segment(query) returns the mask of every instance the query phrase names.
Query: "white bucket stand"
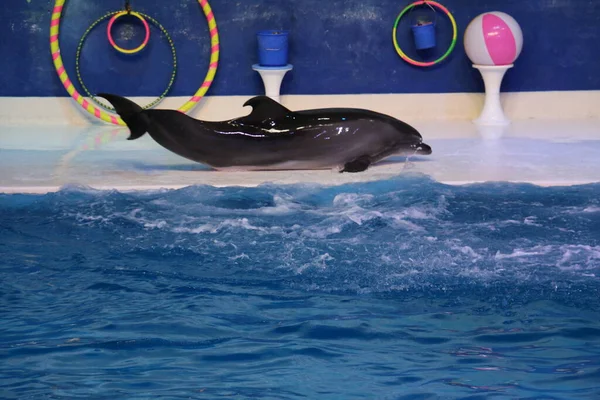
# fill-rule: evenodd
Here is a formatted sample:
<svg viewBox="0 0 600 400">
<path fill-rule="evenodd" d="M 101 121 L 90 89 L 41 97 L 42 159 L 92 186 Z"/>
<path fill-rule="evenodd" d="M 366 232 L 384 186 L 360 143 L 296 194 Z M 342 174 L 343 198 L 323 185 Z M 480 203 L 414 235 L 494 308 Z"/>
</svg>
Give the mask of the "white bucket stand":
<svg viewBox="0 0 600 400">
<path fill-rule="evenodd" d="M 265 95 L 278 102 L 280 102 L 280 90 L 282 81 L 284 77 L 287 72 L 293 69 L 293 66 L 290 64 L 280 67 L 271 67 L 263 66 L 256 64 L 251 67 L 260 74 L 265 88 Z"/>
<path fill-rule="evenodd" d="M 500 66 L 487 66 L 474 64 L 473 67 L 479 70 L 482 76 L 485 86 L 485 102 L 483 110 L 480 116 L 472 122 L 479 125 L 494 125 L 505 126 L 510 124 L 510 120 L 505 115 L 500 100 L 500 90 L 501 84 L 507 70 L 513 67 L 513 64 Z"/>
</svg>

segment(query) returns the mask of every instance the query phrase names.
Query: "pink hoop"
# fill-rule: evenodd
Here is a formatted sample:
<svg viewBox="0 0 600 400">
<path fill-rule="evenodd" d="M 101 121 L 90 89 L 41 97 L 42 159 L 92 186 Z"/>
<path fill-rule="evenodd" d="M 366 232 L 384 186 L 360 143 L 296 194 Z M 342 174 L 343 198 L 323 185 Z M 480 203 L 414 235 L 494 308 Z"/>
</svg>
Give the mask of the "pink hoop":
<svg viewBox="0 0 600 400">
<path fill-rule="evenodd" d="M 150 29 L 149 25 L 142 15 L 136 12 L 132 11 L 121 11 L 113 16 L 109 22 L 107 29 L 107 36 L 110 43 L 115 49 L 123 53 L 128 54 L 132 54 L 136 53 L 140 51 L 148 44 L 150 36 Z M 125 15 L 132 15 L 139 19 L 144 25 L 146 32 L 145 40 L 141 45 L 136 48 L 132 49 L 124 49 L 118 46 L 115 42 L 112 36 L 111 30 L 113 25 L 116 20 Z"/>
</svg>

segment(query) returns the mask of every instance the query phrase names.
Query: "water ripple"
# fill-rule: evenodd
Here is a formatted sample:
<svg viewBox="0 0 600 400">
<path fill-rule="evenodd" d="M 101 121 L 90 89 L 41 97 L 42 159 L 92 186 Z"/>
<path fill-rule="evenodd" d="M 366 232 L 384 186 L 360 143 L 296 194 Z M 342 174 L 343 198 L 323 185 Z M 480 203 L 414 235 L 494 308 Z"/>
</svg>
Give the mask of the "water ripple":
<svg viewBox="0 0 600 400">
<path fill-rule="evenodd" d="M 548 189 L 522 184 L 493 183 L 451 187 L 423 177 L 405 177 L 384 181 L 328 187 L 303 185 L 239 188 L 189 187 L 181 190 L 128 193 L 72 187 L 47 195 L 0 195 L 0 398 L 188 399 L 195 398 L 336 399 L 340 398 L 451 399 L 600 399 L 600 184 Z"/>
</svg>

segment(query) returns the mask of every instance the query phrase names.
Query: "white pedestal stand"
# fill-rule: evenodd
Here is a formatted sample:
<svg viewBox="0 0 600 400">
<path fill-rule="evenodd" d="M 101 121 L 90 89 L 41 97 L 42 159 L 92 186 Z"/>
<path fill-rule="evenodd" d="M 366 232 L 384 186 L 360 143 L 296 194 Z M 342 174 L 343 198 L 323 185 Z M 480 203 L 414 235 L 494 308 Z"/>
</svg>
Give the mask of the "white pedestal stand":
<svg viewBox="0 0 600 400">
<path fill-rule="evenodd" d="M 474 64 L 473 67 L 479 70 L 484 81 L 485 87 L 485 102 L 483 110 L 480 116 L 472 122 L 479 125 L 490 125 L 505 126 L 510 124 L 510 120 L 504 114 L 500 100 L 500 90 L 501 84 L 507 70 L 513 67 L 513 64 L 502 66 L 487 66 Z"/>
<path fill-rule="evenodd" d="M 264 84 L 265 90 L 265 95 L 278 102 L 280 102 L 280 90 L 282 81 L 284 77 L 287 72 L 293 69 L 293 66 L 290 64 L 280 67 L 267 67 L 256 64 L 251 67 L 260 74 Z"/>
</svg>

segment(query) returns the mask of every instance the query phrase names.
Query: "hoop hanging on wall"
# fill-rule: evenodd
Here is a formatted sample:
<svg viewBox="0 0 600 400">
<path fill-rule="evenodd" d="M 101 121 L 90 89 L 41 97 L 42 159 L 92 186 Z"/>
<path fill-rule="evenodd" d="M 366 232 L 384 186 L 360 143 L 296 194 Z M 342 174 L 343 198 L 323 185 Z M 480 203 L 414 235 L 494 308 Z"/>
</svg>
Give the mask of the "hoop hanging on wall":
<svg viewBox="0 0 600 400">
<path fill-rule="evenodd" d="M 458 30 L 456 22 L 453 16 L 446 7 L 437 2 L 429 0 L 419 0 L 409 5 L 402 10 L 396 19 L 393 29 L 393 34 L 392 32 L 394 46 L 397 52 L 403 60 L 412 65 L 422 67 L 429 67 L 437 64 L 443 61 L 451 54 L 455 47 L 457 42 Z M 400 47 L 397 41 L 397 26 L 404 15 L 415 7 L 420 5 L 426 5 L 433 6 L 439 9 L 447 15 L 451 22 L 453 27 L 453 36 L 451 44 L 445 53 L 439 59 L 429 62 L 421 62 L 412 59 L 405 54 Z"/>
<path fill-rule="evenodd" d="M 134 54 L 140 51 L 145 48 L 149 41 L 150 35 L 150 29 L 148 24 L 144 17 L 149 18 L 149 17 L 143 14 L 129 10 L 124 11 L 116 12 L 111 19 L 107 27 L 107 37 L 111 45 L 118 51 L 125 54 Z M 122 17 L 127 15 L 131 15 L 139 19 L 143 24 L 145 28 L 145 38 L 142 44 L 136 48 L 132 49 L 124 49 L 118 46 L 115 42 L 112 36 L 112 28 L 115 21 Z M 165 31 L 161 26 L 161 30 Z"/>
<path fill-rule="evenodd" d="M 64 87 L 72 98 L 86 111 L 97 118 L 110 123 L 117 125 L 125 126 L 126 124 L 119 116 L 105 112 L 91 104 L 77 91 L 69 78 L 64 66 L 61 54 L 59 39 L 60 25 L 62 13 L 66 0 L 55 0 L 55 4 L 53 9 L 50 27 L 50 48 L 55 69 Z M 211 41 L 211 54 L 208 71 L 201 86 L 192 97 L 177 110 L 186 113 L 192 109 L 204 96 L 212 84 L 217 70 L 219 58 L 219 38 L 217 26 L 212 10 L 207 0 L 197 0 L 202 8 L 208 24 Z"/>
<path fill-rule="evenodd" d="M 96 20 L 86 31 L 79 42 L 76 55 L 76 71 L 79 83 L 87 95 L 97 104 L 103 108 L 110 111 L 116 111 L 113 107 L 104 104 L 93 96 L 86 86 L 81 75 L 80 66 L 80 60 L 83 46 L 87 37 L 96 26 L 108 18 L 112 17 L 111 21 L 114 21 L 116 15 L 128 12 L 126 11 L 117 11 L 108 13 Z M 157 21 L 148 15 L 141 13 L 135 13 L 140 15 L 140 17 L 145 18 L 158 27 L 166 37 L 170 45 L 173 58 L 173 71 L 168 85 L 166 89 L 156 100 L 141 108 L 148 109 L 156 105 L 161 102 L 170 90 L 175 80 L 177 65 L 176 50 L 173 42 L 170 36 L 164 27 Z M 147 39 L 150 35 L 146 35 Z"/>
</svg>

